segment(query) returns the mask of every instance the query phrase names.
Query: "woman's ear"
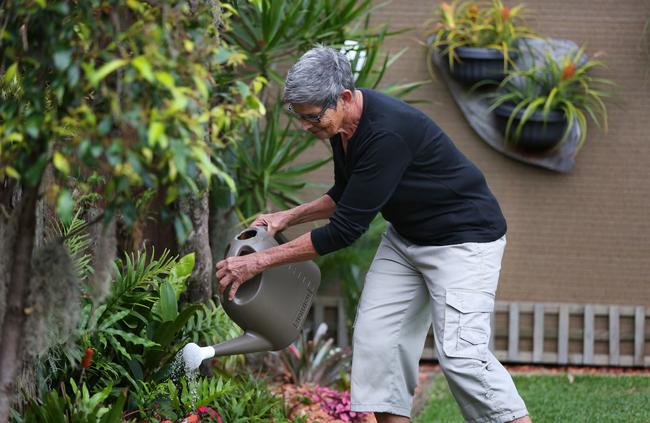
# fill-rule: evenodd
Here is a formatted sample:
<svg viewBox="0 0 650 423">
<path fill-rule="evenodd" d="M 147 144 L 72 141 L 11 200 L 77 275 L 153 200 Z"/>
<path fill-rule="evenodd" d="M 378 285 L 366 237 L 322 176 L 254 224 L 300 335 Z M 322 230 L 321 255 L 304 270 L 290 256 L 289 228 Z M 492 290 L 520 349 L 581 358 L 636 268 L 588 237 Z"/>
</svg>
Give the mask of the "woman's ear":
<svg viewBox="0 0 650 423">
<path fill-rule="evenodd" d="M 344 102 L 347 105 L 351 103 L 354 98 L 354 96 L 352 92 L 350 90 L 346 89 L 340 94 L 340 97 Z"/>
</svg>

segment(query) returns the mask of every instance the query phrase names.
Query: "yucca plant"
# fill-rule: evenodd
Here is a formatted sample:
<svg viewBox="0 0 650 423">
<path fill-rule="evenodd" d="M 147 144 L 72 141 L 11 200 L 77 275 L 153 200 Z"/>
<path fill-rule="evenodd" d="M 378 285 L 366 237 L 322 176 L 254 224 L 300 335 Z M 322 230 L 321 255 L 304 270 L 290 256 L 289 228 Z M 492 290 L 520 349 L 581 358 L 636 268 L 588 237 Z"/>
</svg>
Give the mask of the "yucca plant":
<svg viewBox="0 0 650 423">
<path fill-rule="evenodd" d="M 317 142 L 315 138 L 305 136 L 304 132 L 299 131 L 288 121 L 282 119 L 282 105 L 279 100 L 274 103 L 263 127 L 259 124 L 253 125 L 242 141 L 234 146 L 234 171 L 238 185 L 237 209 L 243 222 L 251 220 L 258 211 L 269 210 L 273 204 L 284 209 L 293 207 L 301 202 L 295 193 L 306 186 L 303 175 L 327 163 L 331 159 L 327 158 L 300 164 L 293 164 L 297 157 Z"/>
<path fill-rule="evenodd" d="M 287 1 L 257 0 L 251 1 L 233 0 L 228 8 L 233 14 L 231 21 L 231 30 L 224 33 L 224 38 L 247 52 L 249 63 L 255 68 L 255 72 L 282 83 L 285 79 L 276 70 L 278 64 L 292 60 L 298 53 L 306 50 L 317 43 L 330 44 L 344 39 L 344 34 L 350 34 L 354 29 L 373 9 L 371 0 L 291 0 Z"/>
<path fill-rule="evenodd" d="M 566 128 L 561 138 L 565 137 L 577 123 L 580 133 L 577 148 L 582 146 L 587 136 L 587 116 L 598 126 L 607 131 L 607 110 L 603 99 L 612 95 L 605 87 L 613 85 L 612 81 L 594 76 L 592 71 L 605 65 L 602 61 L 585 58 L 584 46 L 565 55 L 556 60 L 548 52 L 542 63 L 525 69 L 512 71 L 501 83 L 489 110 L 494 110 L 504 105 L 511 107 L 505 127 L 505 137 L 507 142 L 516 144 L 520 141 L 525 125 L 535 117 L 540 117 L 544 121 L 548 120 L 551 113 L 561 113 L 566 120 Z"/>
</svg>

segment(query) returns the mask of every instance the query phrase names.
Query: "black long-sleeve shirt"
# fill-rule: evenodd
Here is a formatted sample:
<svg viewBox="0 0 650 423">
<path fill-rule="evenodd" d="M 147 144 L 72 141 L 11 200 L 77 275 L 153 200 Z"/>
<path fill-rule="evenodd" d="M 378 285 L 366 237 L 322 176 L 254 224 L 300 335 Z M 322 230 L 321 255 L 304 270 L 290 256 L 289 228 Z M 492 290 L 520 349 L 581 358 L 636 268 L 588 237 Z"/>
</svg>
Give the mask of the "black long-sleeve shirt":
<svg viewBox="0 0 650 423">
<path fill-rule="evenodd" d="M 343 151 L 340 135 L 330 138 L 333 153 L 335 184 L 327 193 L 336 203 L 336 209 L 328 224 L 311 231 L 312 243 L 319 254 L 323 255 L 350 245 L 364 233 L 378 212 L 406 239 L 418 245 L 449 245 L 467 242 L 489 242 L 500 238 L 506 231 L 506 223 L 497 201 L 489 189 L 481 171 L 457 149 L 447 135 L 425 114 L 401 101 L 377 91 L 362 89 L 363 97 L 363 110 L 357 129 L 348 142 L 347 153 Z"/>
</svg>

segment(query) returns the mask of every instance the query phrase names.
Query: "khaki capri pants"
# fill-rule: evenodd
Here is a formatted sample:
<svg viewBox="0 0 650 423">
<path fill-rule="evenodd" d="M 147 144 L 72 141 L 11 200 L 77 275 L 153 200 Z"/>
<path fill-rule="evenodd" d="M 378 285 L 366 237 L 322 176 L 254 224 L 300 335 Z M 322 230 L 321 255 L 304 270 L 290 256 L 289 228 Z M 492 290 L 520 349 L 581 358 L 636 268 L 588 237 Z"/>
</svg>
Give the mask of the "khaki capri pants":
<svg viewBox="0 0 650 423">
<path fill-rule="evenodd" d="M 353 340 L 353 358 L 351 384 L 352 411 L 383 412 L 410 417 L 412 400 L 418 379 L 418 366 L 427 333 L 433 319 L 435 346 L 442 371 L 466 421 L 471 422 L 507 422 L 527 415 L 526 406 L 518 393 L 510 375 L 487 348 L 490 335 L 490 315 L 494 309 L 494 301 L 505 243 L 505 236 L 495 242 L 481 243 L 468 243 L 444 246 L 418 246 L 404 239 L 389 224 L 367 275 L 356 316 Z"/>
</svg>

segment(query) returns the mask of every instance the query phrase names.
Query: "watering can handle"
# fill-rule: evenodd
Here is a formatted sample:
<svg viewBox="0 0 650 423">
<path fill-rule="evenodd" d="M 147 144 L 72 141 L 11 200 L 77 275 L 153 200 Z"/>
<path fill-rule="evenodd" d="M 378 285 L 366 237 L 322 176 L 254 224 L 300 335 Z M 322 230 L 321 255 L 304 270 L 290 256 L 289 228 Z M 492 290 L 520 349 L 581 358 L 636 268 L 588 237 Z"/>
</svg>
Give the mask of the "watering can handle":
<svg viewBox="0 0 650 423">
<path fill-rule="evenodd" d="M 234 256 L 238 256 L 241 255 L 242 250 L 248 248 L 244 243 L 242 243 L 238 240 L 240 236 L 247 233 L 248 231 L 258 233 L 267 233 L 267 227 L 263 225 L 258 226 L 250 227 L 249 228 L 241 232 L 239 236 L 234 240 L 234 245 L 231 243 L 225 255 L 227 256 L 231 245 L 233 248 Z M 283 244 L 289 241 L 281 232 L 276 232 L 273 238 L 277 243 L 279 245 Z"/>
<path fill-rule="evenodd" d="M 289 242 L 289 239 L 280 231 L 278 231 L 274 236 L 274 238 L 278 243 L 280 245 Z M 268 227 L 265 225 L 259 225 L 261 226 L 256 226 L 256 228 L 262 228 L 265 230 L 263 231 L 268 231 Z"/>
<path fill-rule="evenodd" d="M 288 242 L 289 241 L 287 237 L 281 232 L 276 232 L 275 236 L 274 237 L 278 244 L 283 244 Z"/>
</svg>

